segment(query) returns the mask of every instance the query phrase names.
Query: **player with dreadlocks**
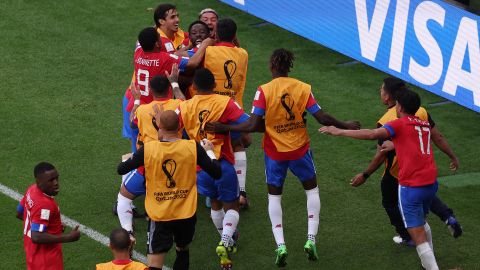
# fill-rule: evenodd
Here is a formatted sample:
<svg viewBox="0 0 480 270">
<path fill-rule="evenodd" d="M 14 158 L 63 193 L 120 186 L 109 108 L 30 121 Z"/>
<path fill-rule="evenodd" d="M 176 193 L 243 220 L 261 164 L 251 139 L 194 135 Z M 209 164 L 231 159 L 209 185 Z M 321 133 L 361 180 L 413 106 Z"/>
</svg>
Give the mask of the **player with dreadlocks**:
<svg viewBox="0 0 480 270">
<path fill-rule="evenodd" d="M 226 125 L 218 123 L 207 124 L 207 129 L 218 132 L 227 131 L 250 132 L 264 132 L 263 145 L 268 191 L 268 209 L 274 236 L 277 246 L 275 263 L 280 267 L 286 266 L 287 249 L 285 243 L 283 232 L 282 212 L 281 201 L 284 181 L 289 168 L 301 182 L 307 195 L 308 237 L 304 248 L 309 260 L 318 260 L 315 239 L 319 227 L 320 200 L 319 191 L 317 186 L 316 173 L 310 148 L 305 116 L 307 111 L 313 115 L 321 125 L 333 125 L 340 128 L 349 129 L 358 129 L 360 125 L 355 121 L 342 122 L 336 119 L 323 111 L 314 98 L 311 89 L 310 85 L 293 78 L 287 76 L 293 66 L 294 57 L 293 53 L 285 49 L 276 49 L 270 59 L 270 69 L 273 80 L 259 87 L 255 95 L 251 118 L 247 121 L 238 125 Z"/>
</svg>

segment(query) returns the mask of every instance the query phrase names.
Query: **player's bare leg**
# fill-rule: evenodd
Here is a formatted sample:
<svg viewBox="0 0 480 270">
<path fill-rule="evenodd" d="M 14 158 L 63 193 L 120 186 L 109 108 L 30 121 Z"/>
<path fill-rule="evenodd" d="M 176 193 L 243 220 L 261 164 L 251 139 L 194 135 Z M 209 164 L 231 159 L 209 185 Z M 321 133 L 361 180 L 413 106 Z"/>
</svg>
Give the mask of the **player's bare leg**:
<svg viewBox="0 0 480 270">
<path fill-rule="evenodd" d="M 155 270 L 162 269 L 162 267 L 163 267 L 166 254 L 167 253 L 157 253 L 153 254 L 147 254 L 147 262 L 150 270 Z"/>
<path fill-rule="evenodd" d="M 429 242 L 429 237 L 431 239 L 431 232 L 426 232 L 431 230 L 427 222 L 424 226 L 420 226 L 407 229 L 413 241 L 415 242 L 418 255 L 420 258 L 422 266 L 428 270 L 439 270 L 433 251 L 433 246 Z M 430 236 L 427 235 L 430 234 Z"/>
<path fill-rule="evenodd" d="M 307 199 L 307 212 L 308 228 L 307 241 L 304 247 L 304 249 L 307 254 L 307 258 L 310 260 L 318 260 L 318 256 L 316 248 L 316 236 L 318 232 L 320 210 L 321 206 L 319 192 L 315 175 L 311 180 L 309 180 L 302 182 L 304 188 L 306 193 Z"/>
</svg>

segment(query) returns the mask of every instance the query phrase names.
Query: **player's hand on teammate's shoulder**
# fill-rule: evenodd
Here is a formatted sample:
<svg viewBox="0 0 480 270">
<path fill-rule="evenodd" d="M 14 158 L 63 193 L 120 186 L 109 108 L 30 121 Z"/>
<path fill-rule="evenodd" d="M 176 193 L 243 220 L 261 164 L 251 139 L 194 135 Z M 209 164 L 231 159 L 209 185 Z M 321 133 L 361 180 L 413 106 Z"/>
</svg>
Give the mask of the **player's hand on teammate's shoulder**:
<svg viewBox="0 0 480 270">
<path fill-rule="evenodd" d="M 356 187 L 357 187 L 365 183 L 366 179 L 363 174 L 364 173 L 359 173 L 352 178 L 350 182 L 351 186 Z"/>
<path fill-rule="evenodd" d="M 227 132 L 228 130 L 228 129 L 227 125 L 223 124 L 219 122 L 207 122 L 205 126 L 205 130 L 208 132 L 214 133 L 218 133 Z"/>
<path fill-rule="evenodd" d="M 395 149 L 394 144 L 392 141 L 388 140 L 387 140 L 383 142 L 380 148 L 380 151 L 383 152 L 387 152 L 391 151 Z"/>
<path fill-rule="evenodd" d="M 68 235 L 69 242 L 74 242 L 79 240 L 80 236 L 79 225 L 77 225 Z"/>
<path fill-rule="evenodd" d="M 325 134 L 332 135 L 336 136 L 340 134 L 340 129 L 334 126 L 324 126 L 319 129 L 319 132 Z"/>
<path fill-rule="evenodd" d="M 361 128 L 361 125 L 359 121 L 346 121 L 347 129 L 353 130 L 357 130 Z"/>
<path fill-rule="evenodd" d="M 207 139 L 203 139 L 200 141 L 200 145 L 204 148 L 205 151 L 209 151 L 209 150 L 213 151 L 214 150 L 214 146 L 212 142 Z"/>
</svg>

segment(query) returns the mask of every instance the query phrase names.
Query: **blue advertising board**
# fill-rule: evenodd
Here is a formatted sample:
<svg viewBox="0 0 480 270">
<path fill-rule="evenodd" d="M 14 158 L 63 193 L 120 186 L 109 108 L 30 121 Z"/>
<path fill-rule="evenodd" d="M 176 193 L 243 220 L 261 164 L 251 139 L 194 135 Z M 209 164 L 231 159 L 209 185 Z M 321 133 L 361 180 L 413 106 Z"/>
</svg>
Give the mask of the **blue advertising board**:
<svg viewBox="0 0 480 270">
<path fill-rule="evenodd" d="M 480 17 L 439 0 L 343 0 L 337 1 L 321 0 L 219 0 L 283 28 L 406 81 L 475 111 L 480 113 L 480 60 L 479 27 Z"/>
</svg>

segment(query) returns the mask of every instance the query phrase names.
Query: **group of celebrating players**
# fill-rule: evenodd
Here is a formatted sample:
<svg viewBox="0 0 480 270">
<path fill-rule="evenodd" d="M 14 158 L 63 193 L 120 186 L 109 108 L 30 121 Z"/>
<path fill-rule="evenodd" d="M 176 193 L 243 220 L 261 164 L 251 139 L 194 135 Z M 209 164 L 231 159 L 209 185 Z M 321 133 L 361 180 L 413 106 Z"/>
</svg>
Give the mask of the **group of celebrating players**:
<svg viewBox="0 0 480 270">
<path fill-rule="evenodd" d="M 310 85 L 288 76 L 294 61 L 294 55 L 286 49 L 277 49 L 272 53 L 269 64 L 273 80 L 257 87 L 250 116 L 243 111 L 243 99 L 248 63 L 248 54 L 239 44 L 236 34 L 237 26 L 232 19 L 220 19 L 213 9 L 208 8 L 200 11 L 199 20 L 189 24 L 188 33 L 179 29 L 179 15 L 175 6 L 170 4 L 160 4 L 154 11 L 155 27 L 148 27 L 140 31 L 134 55 L 134 70 L 132 80 L 123 97 L 123 135 L 131 140 L 132 154 L 124 155 L 117 171 L 122 175 L 122 183 L 117 199 L 116 209 L 122 229 L 113 230 L 110 239 L 115 261 L 97 265 L 97 269 L 146 269 L 145 265 L 130 260 L 128 252 L 135 241 L 132 218 L 134 213 L 132 202 L 138 196 L 145 195 L 145 208 L 148 219 L 147 256 L 149 269 L 162 269 L 166 254 L 175 242 L 176 256 L 173 269 L 189 269 L 189 246 L 194 236 L 196 220 L 197 194 L 207 197 L 211 203 L 211 218 L 221 238 L 215 251 L 222 269 L 232 269 L 231 254 L 237 251 L 239 209 L 249 207 L 245 186 L 247 162 L 245 149 L 251 144 L 250 132 L 262 132 L 266 180 L 268 191 L 268 212 L 277 246 L 275 264 L 280 267 L 286 266 L 288 253 L 284 237 L 281 201 L 284 182 L 288 169 L 301 181 L 307 197 L 307 221 L 308 231 L 304 247 L 308 260 L 319 260 L 316 245 L 320 211 L 320 198 L 305 117 L 308 111 L 323 127 L 319 131 L 323 133 L 360 139 L 379 139 L 378 151 L 366 170 L 352 178 L 351 186 L 360 186 L 385 161 L 386 167 L 382 181 L 382 203 L 398 235 L 394 237 L 395 243 L 416 246 L 423 268 L 438 269 L 433 252 L 431 231 L 424 218 L 430 208 L 447 224 L 454 237 L 461 236 L 462 230 L 451 210 L 435 196 L 437 188 L 435 164 L 429 138 L 452 159 L 451 168 L 456 171 L 458 160 L 432 119 L 420 105 L 420 96 L 407 88 L 404 82 L 395 78 L 386 78 L 380 90 L 381 100 L 389 107 L 376 130 L 359 130 L 360 124 L 356 121 L 341 121 L 323 111 L 315 99 Z M 36 217 L 26 229 L 26 245 L 67 242 L 78 240 L 78 233 L 58 242 L 39 242 L 38 234 L 51 232 L 46 228 L 59 227 L 49 223 L 50 211 L 32 209 L 32 194 L 43 193 L 50 197 L 58 193 L 58 174 L 52 165 L 39 164 L 35 171 L 36 185 L 27 192 L 18 209 L 19 216 L 27 224 L 31 214 Z M 27 250 L 27 264 L 30 269 L 41 269 L 28 263 L 29 255 Z M 49 186 L 43 182 L 54 183 Z"/>
</svg>

